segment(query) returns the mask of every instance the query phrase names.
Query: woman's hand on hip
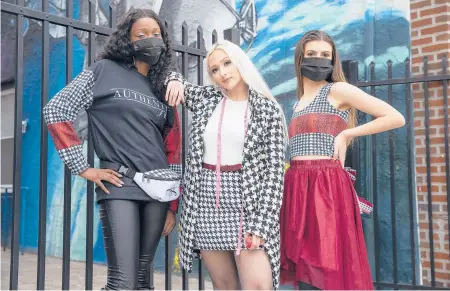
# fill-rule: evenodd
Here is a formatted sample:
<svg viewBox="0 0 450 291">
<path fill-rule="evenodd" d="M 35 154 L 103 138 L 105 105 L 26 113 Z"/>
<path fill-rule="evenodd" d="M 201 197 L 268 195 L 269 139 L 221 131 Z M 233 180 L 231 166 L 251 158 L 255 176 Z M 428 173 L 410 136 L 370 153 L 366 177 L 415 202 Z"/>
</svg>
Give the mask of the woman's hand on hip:
<svg viewBox="0 0 450 291">
<path fill-rule="evenodd" d="M 170 106 L 178 106 L 179 104 L 184 102 L 184 85 L 179 81 L 177 81 L 173 80 L 168 83 L 166 90 L 165 100 L 167 101 Z"/>
<path fill-rule="evenodd" d="M 342 131 L 341 133 L 337 135 L 335 139 L 334 150 L 333 159 L 338 160 L 339 160 L 343 168 L 345 163 L 346 153 L 348 145 L 348 138 L 345 131 Z"/>
<path fill-rule="evenodd" d="M 122 187 L 123 183 L 120 178 L 123 177 L 123 176 L 115 171 L 110 169 L 105 169 L 89 168 L 79 174 L 81 175 L 80 176 L 88 180 L 93 182 L 99 186 L 105 193 L 110 194 L 110 193 L 104 185 L 102 181 L 106 181 L 118 187 Z"/>
<path fill-rule="evenodd" d="M 162 236 L 166 236 L 172 232 L 176 223 L 176 215 L 172 210 L 168 210 L 164 227 L 163 231 Z"/>
<path fill-rule="evenodd" d="M 256 235 L 249 233 L 248 232 L 245 236 L 245 247 L 248 249 L 252 250 L 257 249 L 264 244 L 264 239 Z"/>
</svg>

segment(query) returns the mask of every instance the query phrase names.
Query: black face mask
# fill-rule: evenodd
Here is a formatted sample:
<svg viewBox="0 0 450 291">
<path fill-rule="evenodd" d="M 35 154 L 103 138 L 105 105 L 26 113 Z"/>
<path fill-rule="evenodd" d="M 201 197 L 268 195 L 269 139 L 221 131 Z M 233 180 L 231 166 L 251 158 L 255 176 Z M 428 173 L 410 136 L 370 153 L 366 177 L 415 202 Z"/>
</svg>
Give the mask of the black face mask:
<svg viewBox="0 0 450 291">
<path fill-rule="evenodd" d="M 136 59 L 144 62 L 150 65 L 155 65 L 159 61 L 161 54 L 165 51 L 166 47 L 162 39 L 154 37 L 149 38 L 141 39 L 134 42 L 134 47 L 135 51 L 134 55 Z"/>
<path fill-rule="evenodd" d="M 332 70 L 333 72 L 332 60 L 323 58 L 304 58 L 301 67 L 301 72 L 302 76 L 306 77 L 311 80 L 317 82 L 322 81 L 327 79 L 331 76 Z"/>
</svg>

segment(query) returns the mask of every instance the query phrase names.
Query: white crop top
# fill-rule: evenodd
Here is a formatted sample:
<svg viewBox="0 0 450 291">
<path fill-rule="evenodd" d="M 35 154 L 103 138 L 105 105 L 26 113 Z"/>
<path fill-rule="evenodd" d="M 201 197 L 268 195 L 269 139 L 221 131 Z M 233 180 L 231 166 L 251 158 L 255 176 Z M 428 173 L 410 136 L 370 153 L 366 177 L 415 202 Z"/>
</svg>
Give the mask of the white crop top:
<svg viewBox="0 0 450 291">
<path fill-rule="evenodd" d="M 227 98 L 224 111 L 221 134 L 221 165 L 233 165 L 242 164 L 245 134 L 245 121 L 244 123 L 245 112 L 248 105 L 248 100 L 242 101 L 234 101 L 226 97 L 225 96 L 215 109 L 209 120 L 204 133 L 204 155 L 203 159 L 204 163 L 215 165 L 217 164 L 217 153 L 218 127 L 222 108 L 225 98 Z M 250 120 L 251 111 L 249 107 L 247 115 L 247 121 Z"/>
</svg>

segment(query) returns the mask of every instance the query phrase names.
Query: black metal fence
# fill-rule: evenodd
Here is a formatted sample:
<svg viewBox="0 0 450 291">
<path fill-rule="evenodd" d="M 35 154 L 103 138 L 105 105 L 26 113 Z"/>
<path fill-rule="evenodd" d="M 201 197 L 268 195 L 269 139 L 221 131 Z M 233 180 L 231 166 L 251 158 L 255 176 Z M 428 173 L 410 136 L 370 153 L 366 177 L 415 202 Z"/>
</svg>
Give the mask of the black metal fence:
<svg viewBox="0 0 450 291">
<path fill-rule="evenodd" d="M 351 164 L 361 174 L 356 182 L 355 187 L 358 193 L 365 193 L 374 205 L 373 217 L 365 222 L 366 241 L 372 239 L 367 234 L 373 234 L 373 272 L 375 287 L 383 289 L 387 288 L 402 289 L 449 289 L 447 279 L 437 281 L 434 250 L 436 242 L 435 235 L 436 230 L 432 219 L 439 214 L 446 219 L 447 227 L 444 231 L 448 242 L 450 222 L 450 201 L 449 124 L 448 83 L 450 79 L 447 56 L 444 54 L 440 60 L 440 70 L 433 75 L 429 73 L 428 58 L 424 57 L 421 66 L 423 74 L 411 77 L 411 63 L 409 59 L 396 66 L 397 75 L 404 75 L 400 78 L 393 78 L 393 62 L 386 62 L 387 72 L 381 72 L 387 79 L 375 79 L 375 62 L 370 63 L 367 82 L 358 78 L 358 63 L 354 61 L 344 61 L 343 65 L 348 81 L 373 95 L 383 99 L 405 114 L 406 124 L 403 143 L 401 139 L 403 129 L 387 132 L 384 145 L 381 135 L 375 135 L 362 139 L 354 144 L 350 154 Z M 434 108 L 437 113 L 443 111 L 443 128 L 444 150 L 441 154 L 445 161 L 441 171 L 445 176 L 445 183 L 446 199 L 441 210 L 436 209 L 432 191 L 436 184 L 432 178 L 436 173 L 432 172 L 432 166 L 437 166 L 431 161 L 430 117 L 431 113 L 429 87 L 431 83 L 436 88 L 442 88 L 442 96 L 433 96 L 442 101 L 442 107 Z M 415 145 L 415 126 L 414 121 L 418 118 L 424 118 L 426 178 L 426 200 L 418 206 L 416 181 L 417 175 L 415 158 L 417 153 Z M 423 113 L 413 109 L 415 99 L 421 99 L 424 103 Z M 409 269 L 411 275 L 401 278 L 399 264 Z M 404 262 L 399 252 L 404 248 L 409 248 L 410 256 Z M 390 277 L 383 273 L 382 261 L 389 262 Z M 426 222 L 428 235 L 423 237 L 418 235 L 424 228 L 422 222 Z M 359 114 L 359 121 L 363 123 L 372 120 L 364 114 Z M 423 261 L 421 251 L 429 252 L 429 264 Z M 421 210 L 426 213 L 426 219 L 421 218 L 417 221 L 417 212 Z M 411 90 L 412 84 L 421 84 L 423 91 Z M 448 255 L 444 264 L 450 262 L 450 250 L 440 250 Z M 390 224 L 390 233 L 386 233 L 386 224 Z M 409 238 L 401 235 L 404 231 L 409 232 Z M 428 269 L 430 274 L 421 274 L 423 269 Z M 400 157 L 399 151 L 403 151 L 407 154 Z M 391 252 L 381 249 L 390 247 Z M 387 151 L 383 161 L 383 150 Z M 386 203 L 383 199 L 388 199 L 391 203 Z M 385 215 L 385 211 L 390 213 L 390 217 Z M 386 247 L 385 242 L 392 244 Z M 385 172 L 384 180 L 381 172 Z M 407 209 L 401 206 L 408 205 Z M 385 240 L 389 235 L 391 239 Z M 402 220 L 406 217 L 407 221 Z"/>
<path fill-rule="evenodd" d="M 108 37 L 116 25 L 116 7 L 111 3 L 109 14 L 109 27 L 96 25 L 95 3 L 89 0 L 89 23 L 74 19 L 73 0 L 67 0 L 66 5 L 67 9 L 65 18 L 49 13 L 49 0 L 42 0 L 42 7 L 40 11 L 25 7 L 25 0 L 17 0 L 15 4 L 1 1 L 1 12 L 10 15 L 15 18 L 15 30 L 16 49 L 15 64 L 16 72 L 15 76 L 14 151 L 13 182 L 14 195 L 7 194 L 2 197 L 2 207 L 8 207 L 8 201 L 12 200 L 12 229 L 3 224 L 2 229 L 7 230 L 10 237 L 11 256 L 9 289 L 18 290 L 19 254 L 19 243 L 21 216 L 21 206 L 22 128 L 24 79 L 23 75 L 24 53 L 24 43 L 23 32 L 25 19 L 32 19 L 42 24 L 42 56 L 41 111 L 48 101 L 49 95 L 49 29 L 50 23 L 65 27 L 66 31 L 66 85 L 73 79 L 73 36 L 76 30 L 88 32 L 87 58 L 88 64 L 92 64 L 96 56 L 96 36 Z M 47 209 L 48 135 L 47 127 L 43 118 L 41 118 L 40 133 L 40 178 L 39 203 L 38 259 L 36 288 L 40 290 L 45 288 L 46 226 L 47 220 L 46 213 Z M 70 170 L 65 166 L 64 173 L 63 239 L 62 270 L 62 289 L 69 290 L 70 280 L 71 197 L 72 182 Z M 86 251 L 85 290 L 92 290 L 93 284 L 93 263 L 94 183 L 87 180 L 87 188 Z M 201 68 L 206 52 L 203 37 L 203 29 L 199 26 L 197 30 L 197 47 L 188 46 L 188 25 L 184 22 L 182 26 L 182 43 L 173 42 L 173 48 L 181 58 L 183 76 L 188 76 L 188 57 L 197 57 L 197 67 Z M 172 287 L 171 254 L 171 239 L 169 235 L 165 239 L 165 289 L 169 291 Z M 89 136 L 88 145 L 88 163 L 94 165 L 94 153 L 93 144 Z M 198 283 L 198 289 L 204 289 L 204 273 L 199 259 Z M 236 32 L 232 29 L 224 31 L 224 38 L 236 42 Z M 189 276 L 183 271 L 182 289 L 189 289 Z M 186 129 L 188 117 L 187 112 L 183 107 L 182 112 L 182 128 Z M 183 137 L 183 169 L 186 153 L 186 139 Z M 197 78 L 201 85 L 203 78 L 203 70 L 199 69 Z M 212 37 L 213 43 L 217 42 L 217 32 L 213 30 Z M 3 247 L 8 244 L 2 240 Z M 170 29 L 169 22 L 164 24 Z"/>
<path fill-rule="evenodd" d="M 6 187 L 2 186 L 1 189 L 1 245 L 5 251 L 11 236 L 11 228 L 10 228 L 12 221 L 12 213 L 10 210 L 12 207 L 12 198 L 13 196 L 12 187 Z"/>
<path fill-rule="evenodd" d="M 404 86 L 404 110 L 407 122 L 406 131 L 406 160 L 404 164 L 407 182 L 407 195 L 409 218 L 408 222 L 411 272 L 411 278 L 407 283 L 399 277 L 399 256 L 397 252 L 400 242 L 398 238 L 399 228 L 397 215 L 398 197 L 401 193 L 396 190 L 397 175 L 395 155 L 396 139 L 394 132 L 388 133 L 388 165 L 390 192 L 390 199 L 392 250 L 392 280 L 387 281 L 381 277 L 381 237 L 380 216 L 383 209 L 379 203 L 380 190 L 377 184 L 379 167 L 377 160 L 379 153 L 376 135 L 365 139 L 366 146 L 362 149 L 363 143 L 355 143 L 351 153 L 351 163 L 358 173 L 365 172 L 365 176 L 361 176 L 357 179 L 356 188 L 359 193 L 369 190 L 369 200 L 374 201 L 374 215 L 370 222 L 374 235 L 374 274 L 376 288 L 415 289 L 440 289 L 435 275 L 433 213 L 430 142 L 429 123 L 430 125 L 428 86 L 429 82 L 441 82 L 443 91 L 444 126 L 447 205 L 450 205 L 449 182 L 449 140 L 447 90 L 450 77 L 447 73 L 447 60 L 445 56 L 442 60 L 442 74 L 429 76 L 426 58 L 423 65 L 424 75 L 419 77 L 410 77 L 411 69 L 409 59 L 404 62 L 404 78 L 392 78 L 392 61 L 387 64 L 387 80 L 375 80 L 375 63 L 370 64 L 369 81 L 360 81 L 358 77 L 358 64 L 349 60 L 343 63 L 349 82 L 363 88 L 368 88 L 370 93 L 376 97 L 378 88 L 387 87 L 387 102 L 393 103 L 393 86 Z M 18 289 L 19 251 L 19 244 L 21 213 L 21 183 L 22 115 L 24 82 L 23 77 L 24 49 L 23 28 L 25 18 L 33 19 L 42 23 L 42 58 L 41 111 L 48 101 L 49 93 L 49 24 L 56 24 L 66 28 L 66 84 L 73 80 L 73 42 L 72 37 L 77 29 L 88 33 L 88 63 L 92 64 L 96 55 L 96 35 L 109 36 L 116 24 L 115 7 L 110 7 L 109 27 L 95 25 L 95 8 L 93 3 L 89 0 L 89 23 L 73 19 L 73 0 L 67 0 L 67 12 L 66 17 L 57 16 L 49 13 L 49 0 L 42 0 L 42 10 L 39 11 L 24 7 L 24 0 L 17 0 L 17 4 L 1 2 L 1 11 L 15 17 L 16 21 L 15 101 L 14 152 L 13 182 L 11 244 L 10 289 Z M 428 203 L 428 237 L 430 248 L 430 263 L 431 275 L 429 287 L 421 282 L 419 273 L 420 267 L 417 258 L 420 248 L 417 237 L 416 202 L 414 147 L 414 126 L 413 97 L 411 87 L 412 83 L 419 83 L 424 85 L 426 152 L 427 195 Z M 45 281 L 47 182 L 48 158 L 47 153 L 48 135 L 46 123 L 41 118 L 39 214 L 37 289 L 44 289 Z M 198 83 L 202 84 L 203 76 L 202 63 L 206 54 L 202 28 L 198 26 L 196 47 L 188 46 L 188 24 L 183 22 L 181 44 L 175 42 L 174 49 L 181 58 L 181 67 L 183 75 L 188 78 L 188 64 L 190 56 L 196 58 Z M 62 289 L 69 290 L 70 266 L 71 194 L 71 172 L 65 167 L 64 174 L 64 203 Z M 87 181 L 86 255 L 85 289 L 91 290 L 93 285 L 93 239 L 94 209 L 94 183 Z M 165 289 L 170 290 L 172 286 L 171 255 L 171 239 L 168 235 L 165 239 Z M 198 282 L 198 289 L 204 289 L 204 272 L 199 259 Z M 88 140 L 88 162 L 94 165 L 94 154 L 92 142 Z M 224 37 L 236 42 L 238 36 L 234 30 L 224 31 Z M 182 289 L 189 289 L 189 275 L 182 271 Z M 187 129 L 188 115 L 185 108 L 182 108 L 182 128 Z M 187 141 L 183 137 L 183 164 L 186 156 Z M 217 31 L 212 33 L 212 43 L 217 42 Z M 361 163 L 369 157 L 372 164 Z M 360 115 L 361 122 L 366 119 L 365 115 Z M 369 179 L 374 183 L 366 183 Z M 447 206 L 447 219 L 449 215 Z"/>
</svg>

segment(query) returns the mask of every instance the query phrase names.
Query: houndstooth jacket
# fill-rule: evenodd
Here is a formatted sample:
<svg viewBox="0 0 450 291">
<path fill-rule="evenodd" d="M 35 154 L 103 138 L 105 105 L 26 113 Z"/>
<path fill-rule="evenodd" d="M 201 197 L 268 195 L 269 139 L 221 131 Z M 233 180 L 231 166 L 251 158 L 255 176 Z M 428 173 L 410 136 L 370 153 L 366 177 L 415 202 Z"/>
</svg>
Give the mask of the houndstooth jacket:
<svg viewBox="0 0 450 291">
<path fill-rule="evenodd" d="M 244 146 L 244 155 L 242 165 L 242 188 L 245 199 L 244 204 L 244 231 L 261 237 L 265 240 L 264 247 L 271 265 L 274 289 L 279 289 L 280 253 L 280 238 L 279 215 L 282 199 L 284 176 L 284 170 L 285 144 L 282 113 L 273 101 L 261 95 L 254 90 L 250 88 L 249 93 L 249 102 L 252 112 L 248 127 L 247 136 Z M 189 273 L 192 269 L 193 253 L 195 245 L 194 230 L 196 226 L 196 217 L 200 210 L 197 195 L 200 184 L 203 159 L 203 135 L 210 116 L 223 97 L 218 88 L 211 86 L 199 86 L 188 83 L 177 73 L 172 73 L 166 80 L 166 84 L 172 80 L 177 80 L 185 84 L 185 106 L 193 113 L 190 134 L 191 145 L 187 157 L 183 186 L 182 207 L 179 238 L 180 260 L 183 266 Z"/>
</svg>

